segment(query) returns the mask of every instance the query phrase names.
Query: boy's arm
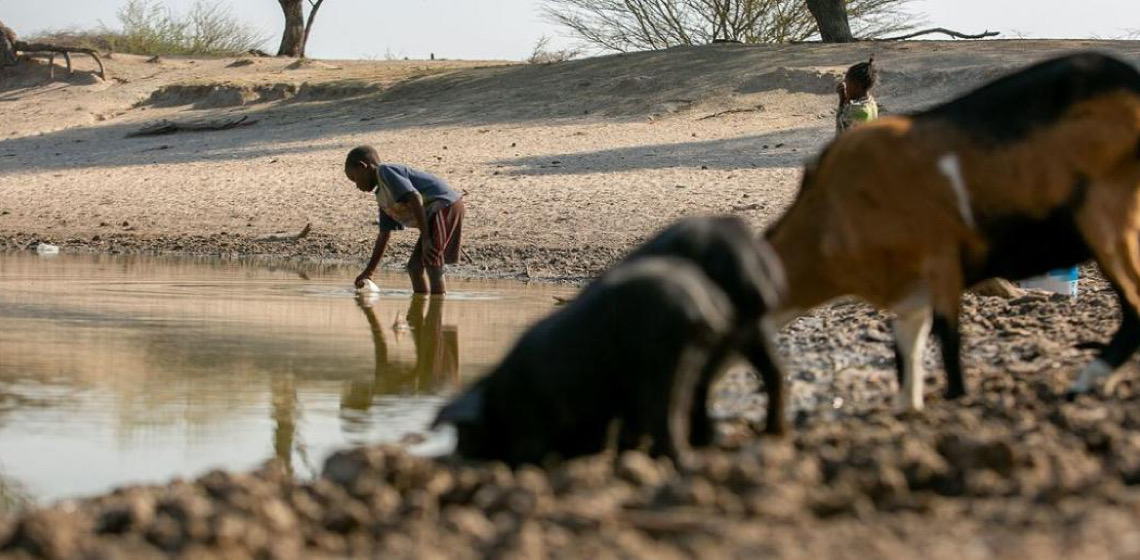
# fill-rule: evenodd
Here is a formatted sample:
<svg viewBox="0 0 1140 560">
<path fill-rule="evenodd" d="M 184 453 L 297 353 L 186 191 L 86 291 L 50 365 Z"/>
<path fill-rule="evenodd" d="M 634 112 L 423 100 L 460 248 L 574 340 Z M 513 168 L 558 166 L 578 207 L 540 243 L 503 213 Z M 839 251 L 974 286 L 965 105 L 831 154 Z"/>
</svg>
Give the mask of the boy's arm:
<svg viewBox="0 0 1140 560">
<path fill-rule="evenodd" d="M 375 271 L 385 251 L 390 235 L 390 231 L 386 230 L 381 230 L 377 236 L 370 259 L 362 273 L 355 279 L 354 284 L 357 287 L 361 287 L 365 279 L 370 279 Z"/>
<path fill-rule="evenodd" d="M 426 213 L 420 193 L 416 191 L 412 191 L 400 199 L 400 202 L 407 203 L 412 211 L 422 238 L 429 238 Z"/>
</svg>

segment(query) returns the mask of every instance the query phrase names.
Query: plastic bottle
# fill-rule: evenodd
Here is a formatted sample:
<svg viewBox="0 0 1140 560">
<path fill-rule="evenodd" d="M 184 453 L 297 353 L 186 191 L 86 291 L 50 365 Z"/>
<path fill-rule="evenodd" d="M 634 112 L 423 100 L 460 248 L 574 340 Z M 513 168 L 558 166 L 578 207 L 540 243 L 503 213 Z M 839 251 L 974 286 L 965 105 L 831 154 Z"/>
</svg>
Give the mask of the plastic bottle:
<svg viewBox="0 0 1140 560">
<path fill-rule="evenodd" d="M 1056 293 L 1068 295 L 1071 297 L 1077 297 L 1078 293 L 1079 275 L 1079 271 L 1077 267 L 1073 267 L 1066 269 L 1059 269 L 1053 270 L 1042 276 L 1028 279 L 1020 282 L 1021 287 L 1027 289 L 1041 290 Z"/>
</svg>

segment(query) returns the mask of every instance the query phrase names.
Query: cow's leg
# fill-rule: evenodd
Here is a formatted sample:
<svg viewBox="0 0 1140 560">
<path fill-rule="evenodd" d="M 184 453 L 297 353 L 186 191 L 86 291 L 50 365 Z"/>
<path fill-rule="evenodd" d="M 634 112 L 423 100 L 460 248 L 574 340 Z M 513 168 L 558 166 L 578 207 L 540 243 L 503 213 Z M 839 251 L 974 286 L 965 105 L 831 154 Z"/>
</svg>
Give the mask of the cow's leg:
<svg viewBox="0 0 1140 560">
<path fill-rule="evenodd" d="M 762 381 L 768 400 L 768 406 L 765 433 L 771 435 L 784 435 L 787 429 L 785 416 L 786 394 L 784 374 L 775 350 L 771 343 L 770 331 L 762 324 L 749 329 L 743 344 L 744 353 Z"/>
<path fill-rule="evenodd" d="M 933 319 L 933 330 L 940 343 L 943 364 L 947 381 L 947 386 L 944 396 L 948 399 L 955 399 L 967 395 L 967 390 L 961 363 L 961 343 L 960 328 L 957 313 L 949 314 L 935 312 Z"/>
<path fill-rule="evenodd" d="M 652 441 L 650 454 L 656 456 L 666 456 L 672 458 L 678 466 L 684 468 L 691 464 L 692 454 L 690 439 L 691 422 L 696 408 L 706 409 L 695 398 L 695 391 L 700 381 L 710 356 L 709 349 L 690 344 L 680 352 L 672 376 L 664 376 L 670 386 L 664 388 L 664 395 L 658 395 L 647 403 L 642 413 L 647 414 L 646 422 Z"/>
<path fill-rule="evenodd" d="M 1140 308 L 1140 198 L 1137 193 L 1137 186 L 1140 181 L 1140 169 L 1131 166 L 1124 169 L 1112 181 L 1094 184 L 1087 189 L 1086 199 L 1076 216 L 1077 226 L 1094 257 L 1118 294 L 1122 316 L 1121 324 L 1108 344 L 1091 363 L 1084 367 L 1069 388 L 1068 396 L 1090 392 L 1100 380 L 1107 377 L 1131 357 L 1140 346 L 1140 317 L 1136 314 Z"/>
<path fill-rule="evenodd" d="M 689 427 L 687 431 L 689 435 L 689 444 L 695 447 L 704 447 L 712 444 L 715 437 L 715 426 L 709 411 L 709 399 L 712 385 L 722 372 L 734 350 L 737 343 L 732 336 L 726 336 L 705 353 L 703 363 L 692 365 L 694 358 L 683 355 L 681 367 L 699 367 L 699 373 L 689 392 L 691 396 Z M 680 372 L 678 378 L 683 376 L 685 372 Z"/>
<path fill-rule="evenodd" d="M 914 292 L 892 308 L 897 316 L 893 323 L 897 355 L 901 359 L 896 366 L 900 373 L 901 383 L 900 392 L 896 401 L 898 407 L 904 411 L 917 411 L 923 409 L 923 394 L 924 372 L 922 364 L 923 354 L 931 326 L 931 306 L 929 292 L 924 288 Z"/>
<path fill-rule="evenodd" d="M 1134 256 L 1121 255 L 1114 251 L 1104 262 L 1100 262 L 1101 268 L 1112 284 L 1117 294 L 1122 316 L 1121 323 L 1108 344 L 1102 348 L 1095 359 L 1081 370 L 1077 378 L 1070 386 L 1067 392 L 1069 398 L 1092 391 L 1101 380 L 1109 376 L 1132 356 L 1140 346 L 1140 316 L 1137 311 L 1137 307 L 1129 297 L 1129 293 L 1137 294 L 1140 287 L 1140 269 L 1136 269 L 1139 260 Z M 1127 252 L 1135 252 L 1135 243 L 1123 245 Z"/>
<path fill-rule="evenodd" d="M 964 281 L 958 264 L 959 258 L 955 254 L 937 268 L 938 272 L 937 277 L 930 278 L 928 282 L 931 287 L 933 314 L 933 330 L 940 343 L 942 360 L 947 381 L 945 398 L 953 399 L 965 396 L 967 392 L 961 361 L 960 308 Z"/>
</svg>

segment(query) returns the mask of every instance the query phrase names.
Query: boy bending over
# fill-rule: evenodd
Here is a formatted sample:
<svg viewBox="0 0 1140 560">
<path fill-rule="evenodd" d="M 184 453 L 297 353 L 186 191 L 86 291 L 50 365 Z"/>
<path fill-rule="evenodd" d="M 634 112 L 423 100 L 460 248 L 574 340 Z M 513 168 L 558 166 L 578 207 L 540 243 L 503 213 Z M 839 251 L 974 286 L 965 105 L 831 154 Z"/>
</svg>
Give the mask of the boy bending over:
<svg viewBox="0 0 1140 560">
<path fill-rule="evenodd" d="M 380 163 L 378 153 L 372 146 L 360 146 L 350 151 L 345 162 L 345 174 L 362 192 L 374 193 L 379 209 L 379 232 L 368 264 L 354 282 L 360 288 L 366 279 L 370 279 L 384 254 L 391 232 L 409 227 L 419 229 L 420 237 L 406 266 L 415 293 L 428 293 L 429 284 L 431 294 L 445 294 L 446 289 L 443 277 L 444 265 L 457 263 L 459 257 L 464 206 L 461 195 L 436 176 L 406 166 Z M 428 283 L 423 279 L 426 270 Z"/>
</svg>

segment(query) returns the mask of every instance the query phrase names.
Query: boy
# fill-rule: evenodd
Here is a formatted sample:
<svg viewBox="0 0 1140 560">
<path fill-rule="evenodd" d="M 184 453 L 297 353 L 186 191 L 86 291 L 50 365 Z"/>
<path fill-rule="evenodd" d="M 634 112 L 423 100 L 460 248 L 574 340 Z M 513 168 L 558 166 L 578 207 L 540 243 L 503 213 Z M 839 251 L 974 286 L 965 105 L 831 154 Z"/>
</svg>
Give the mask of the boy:
<svg viewBox="0 0 1140 560">
<path fill-rule="evenodd" d="M 420 294 L 429 292 L 423 276 L 426 270 L 431 294 L 445 294 L 446 289 L 443 277 L 444 264 L 453 264 L 458 261 L 464 207 L 461 194 L 451 188 L 441 179 L 433 175 L 401 165 L 381 164 L 376 150 L 370 146 L 360 146 L 350 151 L 345 162 L 345 174 L 361 191 L 375 194 L 379 209 L 379 232 L 368 264 L 355 281 L 356 287 L 360 287 L 372 276 L 385 251 L 391 232 L 409 227 L 419 229 L 420 236 L 406 267 L 415 293 Z"/>
<path fill-rule="evenodd" d="M 850 67 L 847 71 L 842 82 L 837 87 L 837 93 L 839 97 L 839 105 L 836 116 L 836 133 L 838 134 L 854 126 L 868 122 L 878 117 L 878 105 L 870 92 L 877 80 L 877 72 L 873 64 L 873 55 L 868 61 L 856 64 Z"/>
</svg>

